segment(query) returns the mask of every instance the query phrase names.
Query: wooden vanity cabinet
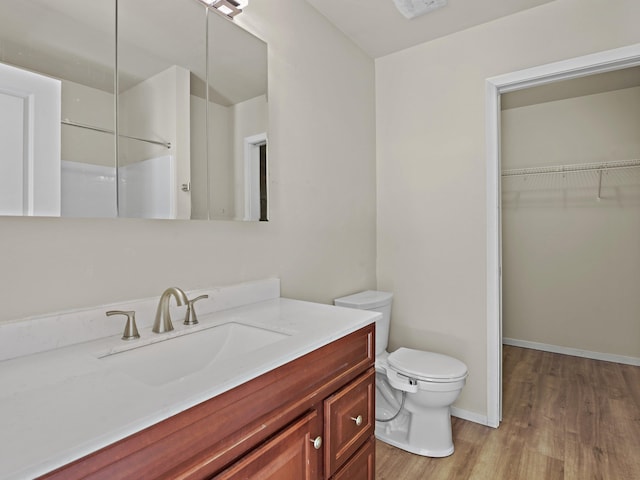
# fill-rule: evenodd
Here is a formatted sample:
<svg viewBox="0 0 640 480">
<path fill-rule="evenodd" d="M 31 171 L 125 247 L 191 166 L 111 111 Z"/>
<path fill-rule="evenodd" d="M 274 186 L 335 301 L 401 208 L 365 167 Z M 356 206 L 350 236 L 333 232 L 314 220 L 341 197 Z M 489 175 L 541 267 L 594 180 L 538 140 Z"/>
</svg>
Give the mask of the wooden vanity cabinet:
<svg viewBox="0 0 640 480">
<path fill-rule="evenodd" d="M 364 446 L 360 448 L 354 456 L 350 458 L 346 464 L 332 477 L 332 480 L 375 480 L 375 439 L 372 435 L 367 441 Z"/>
<path fill-rule="evenodd" d="M 315 480 L 321 478 L 321 442 L 316 442 L 312 432 L 322 430 L 321 418 L 317 411 L 313 410 L 256 449 L 214 478 L 214 480 L 236 480 L 247 479 L 280 480 L 286 479 Z M 315 449 L 314 442 L 318 445 L 320 449 Z"/>
<path fill-rule="evenodd" d="M 369 480 L 375 478 L 374 417 L 374 369 L 375 347 L 374 328 L 372 324 L 235 388 L 41 477 L 47 479 L 189 479 L 204 479 L 327 480 L 332 479 Z"/>
<path fill-rule="evenodd" d="M 324 466 L 325 479 L 337 473 L 344 463 L 352 457 L 374 434 L 375 422 L 374 414 L 375 410 L 374 402 L 375 396 L 375 371 L 371 369 L 366 373 L 342 388 L 324 401 L 324 434 L 326 442 Z"/>
<path fill-rule="evenodd" d="M 342 478 L 352 480 L 366 480 L 374 478 L 374 400 L 375 370 L 369 369 L 366 373 L 357 378 L 323 401 L 324 421 L 323 426 L 319 408 L 312 411 L 216 477 L 213 480 L 261 479 L 268 480 L 299 479 L 309 480 Z M 324 455 L 324 470 L 319 462 Z M 324 432 L 324 437 L 315 434 L 319 432 Z M 342 468 L 345 463 L 351 459 L 350 463 Z"/>
</svg>

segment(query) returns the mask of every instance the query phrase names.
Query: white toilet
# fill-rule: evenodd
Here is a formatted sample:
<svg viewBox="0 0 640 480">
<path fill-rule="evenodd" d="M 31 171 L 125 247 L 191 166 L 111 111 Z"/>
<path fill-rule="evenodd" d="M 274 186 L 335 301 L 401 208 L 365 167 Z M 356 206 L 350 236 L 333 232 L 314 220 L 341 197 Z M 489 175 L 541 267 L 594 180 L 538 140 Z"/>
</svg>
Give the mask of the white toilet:
<svg viewBox="0 0 640 480">
<path fill-rule="evenodd" d="M 401 347 L 392 353 L 387 352 L 392 296 L 390 292 L 366 291 L 334 300 L 336 306 L 378 311 L 382 313 L 382 318 L 376 322 L 376 421 L 375 434 L 378 439 L 415 454 L 432 457 L 446 457 L 454 452 L 451 429 L 450 406 L 456 400 L 465 384 L 468 373 L 466 365 L 455 358 L 435 353 Z"/>
</svg>

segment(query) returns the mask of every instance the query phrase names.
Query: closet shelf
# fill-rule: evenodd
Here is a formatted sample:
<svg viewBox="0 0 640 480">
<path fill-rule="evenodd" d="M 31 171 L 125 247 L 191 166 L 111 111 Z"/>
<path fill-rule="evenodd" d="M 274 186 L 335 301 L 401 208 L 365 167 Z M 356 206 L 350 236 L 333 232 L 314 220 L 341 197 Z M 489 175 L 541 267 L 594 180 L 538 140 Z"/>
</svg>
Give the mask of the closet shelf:
<svg viewBox="0 0 640 480">
<path fill-rule="evenodd" d="M 527 190 L 562 188 L 572 188 L 597 187 L 597 200 L 601 200 L 603 188 L 603 177 L 608 178 L 606 188 L 613 186 L 637 185 L 640 177 L 633 169 L 640 166 L 640 159 L 631 160 L 551 166 L 504 170 L 501 175 L 503 179 L 503 191 L 510 189 L 521 190 L 524 185 L 528 185 Z M 576 175 L 569 177 L 564 174 L 580 173 L 584 175 Z M 560 174 L 562 178 L 553 176 Z M 522 182 L 515 180 L 521 178 Z"/>
<path fill-rule="evenodd" d="M 72 121 L 65 119 L 60 122 L 64 125 L 81 128 L 108 134 L 114 135 L 116 133 L 112 130 Z M 119 137 L 140 141 L 148 143 L 162 146 L 168 149 L 172 148 L 171 147 L 171 142 L 157 141 L 143 138 L 121 134 L 119 134 Z"/>
<path fill-rule="evenodd" d="M 551 166 L 504 170 L 501 175 L 503 177 L 512 177 L 534 175 L 562 174 L 566 173 L 590 171 L 601 171 L 615 169 L 632 168 L 640 166 L 640 158 L 634 160 L 614 161 L 606 162 Z"/>
</svg>

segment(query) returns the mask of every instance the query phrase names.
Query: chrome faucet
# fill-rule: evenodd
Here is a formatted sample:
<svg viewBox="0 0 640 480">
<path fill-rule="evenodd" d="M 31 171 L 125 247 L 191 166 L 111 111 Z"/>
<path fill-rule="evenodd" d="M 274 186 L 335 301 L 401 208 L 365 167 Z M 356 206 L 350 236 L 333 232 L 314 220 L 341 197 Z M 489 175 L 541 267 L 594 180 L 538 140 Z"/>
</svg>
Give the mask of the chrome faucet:
<svg viewBox="0 0 640 480">
<path fill-rule="evenodd" d="M 160 298 L 152 331 L 155 333 L 164 333 L 173 330 L 173 326 L 170 315 L 169 305 L 171 296 L 173 296 L 176 300 L 178 306 L 188 303 L 188 299 L 184 291 L 176 287 L 171 287 L 164 291 Z"/>
</svg>

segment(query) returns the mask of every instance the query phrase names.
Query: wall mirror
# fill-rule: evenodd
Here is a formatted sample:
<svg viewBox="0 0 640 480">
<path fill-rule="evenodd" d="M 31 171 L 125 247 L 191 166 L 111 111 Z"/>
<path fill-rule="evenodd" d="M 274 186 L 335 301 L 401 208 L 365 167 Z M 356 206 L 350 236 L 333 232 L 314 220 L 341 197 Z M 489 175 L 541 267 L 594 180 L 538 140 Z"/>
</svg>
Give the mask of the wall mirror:
<svg viewBox="0 0 640 480">
<path fill-rule="evenodd" d="M 0 160 L 0 215 L 57 215 L 79 217 L 115 217 L 201 219 L 266 220 L 267 49 L 266 44 L 197 0 L 56 0 L 3 0 L 0 4 L 0 142 L 5 154 Z"/>
</svg>

